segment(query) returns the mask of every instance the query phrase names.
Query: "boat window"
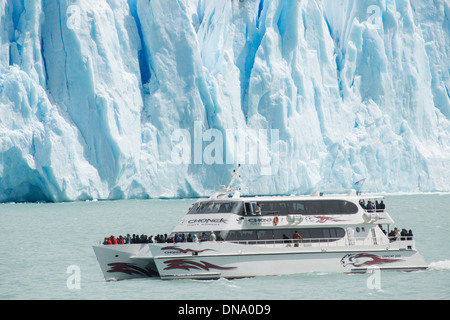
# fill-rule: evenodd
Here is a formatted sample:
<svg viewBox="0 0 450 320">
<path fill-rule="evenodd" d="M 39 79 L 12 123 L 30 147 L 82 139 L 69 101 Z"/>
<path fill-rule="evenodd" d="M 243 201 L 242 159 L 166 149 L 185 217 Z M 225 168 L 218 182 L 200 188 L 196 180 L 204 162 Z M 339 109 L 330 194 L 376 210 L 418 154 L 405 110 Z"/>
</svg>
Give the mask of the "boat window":
<svg viewBox="0 0 450 320">
<path fill-rule="evenodd" d="M 260 240 L 264 240 L 273 239 L 273 234 L 272 230 L 258 230 L 257 233 L 257 239 Z"/>
<path fill-rule="evenodd" d="M 230 230 L 226 238 L 227 241 L 236 241 L 259 240 L 272 240 L 291 239 L 296 230 L 301 236 L 304 240 L 319 241 L 322 239 L 326 239 L 326 241 L 335 241 L 345 236 L 345 230 L 341 228 L 298 228 L 294 229 L 285 229 L 263 230 Z"/>
<path fill-rule="evenodd" d="M 342 200 L 340 202 L 342 212 L 346 213 L 347 214 L 354 214 L 358 212 L 358 206 L 353 203 L 348 201 Z"/>
<path fill-rule="evenodd" d="M 325 238 L 324 231 L 325 230 L 312 228 L 308 230 L 310 231 L 309 238 Z"/>
<path fill-rule="evenodd" d="M 228 213 L 241 214 L 243 209 L 242 202 L 218 201 L 205 201 L 203 202 L 199 202 L 195 203 L 191 209 L 189 210 L 188 214 L 197 214 L 224 213 Z"/>
<path fill-rule="evenodd" d="M 304 203 L 300 202 L 292 202 L 292 213 L 297 214 L 305 214 L 305 207 Z"/>
<path fill-rule="evenodd" d="M 194 233 L 197 237 L 199 242 L 208 241 L 209 241 L 211 235 L 211 231 L 204 231 L 196 232 L 188 231 L 186 232 L 173 232 L 167 237 L 168 241 L 166 242 L 170 243 L 177 242 L 177 236 L 181 237 L 179 238 L 181 242 L 193 242 Z M 224 239 L 227 237 L 228 231 L 224 230 L 220 231 L 214 231 L 214 232 L 216 236 L 216 240 L 217 242 L 219 238 Z"/>
<path fill-rule="evenodd" d="M 300 234 L 304 241 L 315 242 L 332 242 L 342 238 L 345 236 L 345 230 L 342 228 L 290 228 L 292 229 L 247 230 L 229 230 L 215 231 L 216 239 L 220 236 L 227 241 L 241 241 L 272 240 L 293 239 L 293 235 L 296 231 Z M 200 241 L 208 241 L 210 238 L 211 231 L 202 231 L 194 232 L 190 231 L 188 232 L 174 232 L 170 234 L 168 238 L 175 241 L 177 234 L 182 240 L 181 241 L 192 242 L 191 238 L 195 233 Z"/>
<path fill-rule="evenodd" d="M 231 241 L 250 240 L 255 240 L 257 239 L 257 235 L 256 230 L 232 230 L 230 231 L 229 231 L 226 239 L 227 241 Z"/>
<path fill-rule="evenodd" d="M 333 200 L 329 201 L 323 202 L 323 213 L 326 214 L 334 214 L 342 212 L 341 208 L 340 207 L 340 202 L 342 201 L 336 200 Z"/>
<path fill-rule="evenodd" d="M 312 215 L 326 215 L 349 214 L 354 214 L 358 212 L 358 208 L 354 203 L 344 200 L 304 200 L 300 201 L 260 201 L 261 210 L 263 215 L 287 215 L 291 214 Z"/>
<path fill-rule="evenodd" d="M 314 215 L 323 214 L 322 201 L 310 201 L 306 203 L 306 207 L 307 209 L 306 214 L 310 215 Z"/>
<path fill-rule="evenodd" d="M 280 214 L 279 209 L 278 205 L 277 207 L 277 202 L 260 202 L 260 206 L 261 208 L 262 214 L 268 215 L 273 214 L 271 215 L 276 215 Z"/>
<path fill-rule="evenodd" d="M 245 205 L 245 211 L 246 215 L 254 215 L 256 212 L 256 202 L 246 202 Z"/>
</svg>

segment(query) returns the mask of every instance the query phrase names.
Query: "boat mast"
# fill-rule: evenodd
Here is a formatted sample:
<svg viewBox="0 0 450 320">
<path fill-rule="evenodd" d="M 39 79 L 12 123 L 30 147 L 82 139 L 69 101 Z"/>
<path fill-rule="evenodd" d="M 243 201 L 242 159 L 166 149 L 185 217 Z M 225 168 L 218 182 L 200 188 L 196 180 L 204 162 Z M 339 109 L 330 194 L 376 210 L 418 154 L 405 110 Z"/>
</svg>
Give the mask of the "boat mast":
<svg viewBox="0 0 450 320">
<path fill-rule="evenodd" d="M 234 183 L 237 178 L 240 178 L 239 173 L 240 168 L 240 164 L 239 164 L 237 169 L 233 170 L 231 174 L 231 180 L 227 188 L 224 184 L 220 186 L 220 191 L 218 191 L 211 195 L 210 198 L 211 199 L 225 198 L 229 196 L 231 194 L 233 194 L 232 198 L 239 198 L 241 193 L 237 190 L 232 188 L 232 187 Z"/>
<path fill-rule="evenodd" d="M 232 185 L 233 185 L 236 178 L 240 178 L 239 173 L 240 168 L 240 164 L 239 164 L 237 169 L 233 170 L 233 172 L 231 174 L 232 179 L 231 180 L 226 190 L 231 193 L 231 192 L 236 191 L 232 189 Z"/>
</svg>

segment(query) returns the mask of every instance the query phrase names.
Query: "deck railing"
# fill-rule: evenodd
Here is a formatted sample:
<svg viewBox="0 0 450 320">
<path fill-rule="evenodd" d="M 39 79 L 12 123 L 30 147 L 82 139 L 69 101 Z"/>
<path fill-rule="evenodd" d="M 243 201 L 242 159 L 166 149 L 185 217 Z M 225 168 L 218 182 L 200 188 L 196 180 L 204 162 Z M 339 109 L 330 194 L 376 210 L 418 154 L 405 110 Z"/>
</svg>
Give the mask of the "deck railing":
<svg viewBox="0 0 450 320">
<path fill-rule="evenodd" d="M 275 246 L 277 247 L 281 246 L 288 247 L 331 247 L 348 246 L 389 245 L 395 243 L 407 245 L 407 242 L 412 241 L 413 237 L 390 238 L 382 237 L 351 238 L 344 237 L 342 238 L 313 238 L 294 240 L 296 239 L 279 239 L 257 240 L 246 240 L 226 241 L 233 243 L 251 245 L 257 245 L 269 247 Z"/>
</svg>

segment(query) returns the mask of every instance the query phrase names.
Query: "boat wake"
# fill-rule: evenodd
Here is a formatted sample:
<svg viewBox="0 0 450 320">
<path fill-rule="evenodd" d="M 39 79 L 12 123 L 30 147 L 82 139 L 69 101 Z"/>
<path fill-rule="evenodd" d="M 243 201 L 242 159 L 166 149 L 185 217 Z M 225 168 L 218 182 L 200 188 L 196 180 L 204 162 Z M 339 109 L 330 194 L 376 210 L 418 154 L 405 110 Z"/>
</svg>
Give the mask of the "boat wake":
<svg viewBox="0 0 450 320">
<path fill-rule="evenodd" d="M 432 270 L 450 270 L 450 260 L 442 260 L 444 261 L 431 262 L 429 265 L 429 269 Z"/>
</svg>

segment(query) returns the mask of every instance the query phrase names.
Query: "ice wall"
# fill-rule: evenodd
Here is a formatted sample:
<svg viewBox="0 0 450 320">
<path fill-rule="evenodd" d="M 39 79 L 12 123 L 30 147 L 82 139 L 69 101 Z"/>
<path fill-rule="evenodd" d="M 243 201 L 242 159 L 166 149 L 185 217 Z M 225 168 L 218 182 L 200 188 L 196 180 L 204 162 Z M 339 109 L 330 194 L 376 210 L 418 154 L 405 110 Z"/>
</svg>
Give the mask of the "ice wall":
<svg viewBox="0 0 450 320">
<path fill-rule="evenodd" d="M 384 0 L 364 1 L 342 0 L 103 0 L 0 0 L 0 201 L 56 201 L 161 197 L 178 197 L 207 195 L 219 185 L 228 183 L 230 171 L 239 163 L 243 164 L 240 185 L 244 193 L 259 194 L 307 193 L 312 189 L 351 187 L 353 182 L 366 177 L 365 191 L 389 192 L 450 191 L 450 57 L 450 5 L 445 0 Z"/>
</svg>

